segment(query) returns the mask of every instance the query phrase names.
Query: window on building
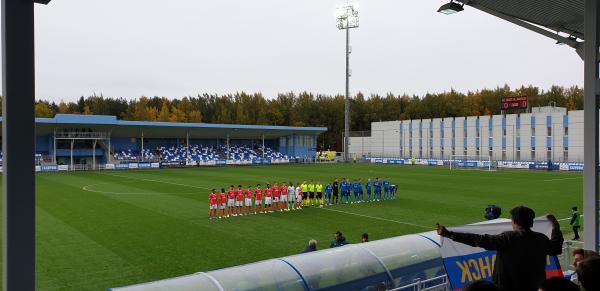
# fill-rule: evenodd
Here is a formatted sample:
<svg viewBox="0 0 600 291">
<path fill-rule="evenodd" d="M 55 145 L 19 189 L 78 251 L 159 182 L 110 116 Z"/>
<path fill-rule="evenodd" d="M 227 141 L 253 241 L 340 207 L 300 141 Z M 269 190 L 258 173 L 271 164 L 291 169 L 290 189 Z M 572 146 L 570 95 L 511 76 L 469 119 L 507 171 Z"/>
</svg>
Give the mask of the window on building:
<svg viewBox="0 0 600 291">
<path fill-rule="evenodd" d="M 465 155 L 466 157 L 467 153 L 467 150 L 465 149 L 463 153 L 463 155 Z"/>
<path fill-rule="evenodd" d="M 429 152 L 429 157 L 432 158 L 433 158 L 433 151 L 431 148 Z"/>
<path fill-rule="evenodd" d="M 489 150 L 488 155 L 490 158 L 493 156 L 493 151 L 491 150 Z"/>
<path fill-rule="evenodd" d="M 503 149 L 502 152 L 502 160 L 507 160 L 507 154 L 505 149 Z"/>
<path fill-rule="evenodd" d="M 421 148 L 419 151 L 419 158 L 422 158 L 423 155 L 422 150 Z"/>
<path fill-rule="evenodd" d="M 547 135 L 548 137 L 552 136 L 552 128 L 551 127 L 547 127 Z"/>
<path fill-rule="evenodd" d="M 520 154 L 520 150 L 517 150 L 516 152 L 516 156 L 515 160 L 521 160 Z"/>
<path fill-rule="evenodd" d="M 552 152 L 553 151 L 549 150 L 547 152 L 547 160 L 552 160 Z"/>
<path fill-rule="evenodd" d="M 536 135 L 535 128 L 536 127 L 532 127 L 531 130 L 531 136 L 535 136 Z"/>
<path fill-rule="evenodd" d="M 536 159 L 535 152 L 535 148 L 532 148 L 531 153 L 531 160 L 535 160 Z"/>
<path fill-rule="evenodd" d="M 480 149 L 478 146 L 476 149 L 476 156 L 480 156 Z"/>
<path fill-rule="evenodd" d="M 563 152 L 563 160 L 564 162 L 568 162 L 569 157 L 568 154 L 568 147 L 565 147 L 564 151 Z"/>
<path fill-rule="evenodd" d="M 564 130 L 564 136 L 568 136 L 569 134 L 569 127 L 565 127 Z"/>
<path fill-rule="evenodd" d="M 520 130 L 518 127 L 516 131 L 516 136 L 519 137 L 520 137 Z"/>
<path fill-rule="evenodd" d="M 506 136 L 507 135 L 507 131 L 506 128 L 503 128 L 502 133 L 503 136 Z"/>
</svg>

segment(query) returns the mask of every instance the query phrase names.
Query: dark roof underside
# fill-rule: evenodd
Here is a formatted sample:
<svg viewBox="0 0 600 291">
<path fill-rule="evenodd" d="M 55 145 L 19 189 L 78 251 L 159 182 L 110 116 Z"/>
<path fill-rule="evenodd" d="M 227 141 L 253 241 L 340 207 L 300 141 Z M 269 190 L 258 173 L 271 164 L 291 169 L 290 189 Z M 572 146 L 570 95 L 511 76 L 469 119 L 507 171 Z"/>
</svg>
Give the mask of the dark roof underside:
<svg viewBox="0 0 600 291">
<path fill-rule="evenodd" d="M 548 28 L 552 30 L 562 32 L 583 39 L 584 33 L 584 5 L 585 0 L 458 0 L 469 6 L 477 7 L 480 6 L 535 24 Z"/>
</svg>

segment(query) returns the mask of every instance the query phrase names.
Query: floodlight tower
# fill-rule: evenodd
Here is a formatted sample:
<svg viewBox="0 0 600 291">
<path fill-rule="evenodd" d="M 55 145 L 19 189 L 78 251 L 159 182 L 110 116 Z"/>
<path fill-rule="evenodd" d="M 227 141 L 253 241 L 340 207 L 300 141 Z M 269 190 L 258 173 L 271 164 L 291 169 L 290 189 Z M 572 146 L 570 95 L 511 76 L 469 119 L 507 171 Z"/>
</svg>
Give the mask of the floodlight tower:
<svg viewBox="0 0 600 291">
<path fill-rule="evenodd" d="M 344 114 L 345 118 L 344 123 L 344 161 L 349 162 L 349 153 L 348 155 L 350 128 L 350 103 L 349 80 L 351 75 L 349 65 L 351 51 L 349 43 L 350 33 L 350 29 L 359 27 L 358 4 L 348 4 L 337 7 L 336 12 L 337 24 L 337 28 L 341 30 L 346 30 L 346 73 L 345 96 L 345 109 Z"/>
</svg>

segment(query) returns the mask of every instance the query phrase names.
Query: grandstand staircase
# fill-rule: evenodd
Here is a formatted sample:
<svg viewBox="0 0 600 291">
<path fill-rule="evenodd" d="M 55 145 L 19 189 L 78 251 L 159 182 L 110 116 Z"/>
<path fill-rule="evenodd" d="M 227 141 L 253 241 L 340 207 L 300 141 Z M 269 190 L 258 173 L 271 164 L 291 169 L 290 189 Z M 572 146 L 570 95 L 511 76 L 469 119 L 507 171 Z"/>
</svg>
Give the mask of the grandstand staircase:
<svg viewBox="0 0 600 291">
<path fill-rule="evenodd" d="M 110 150 L 108 146 L 104 140 L 98 140 L 97 145 L 101 147 L 105 153 L 108 153 L 107 158 L 108 159 L 109 155 L 111 160 L 114 158 L 114 153 L 111 151 Z"/>
<path fill-rule="evenodd" d="M 213 151 L 217 158 L 218 157 L 220 159 L 226 159 L 227 155 L 227 154 L 226 150 L 222 151 L 217 147 L 215 147 Z"/>
</svg>

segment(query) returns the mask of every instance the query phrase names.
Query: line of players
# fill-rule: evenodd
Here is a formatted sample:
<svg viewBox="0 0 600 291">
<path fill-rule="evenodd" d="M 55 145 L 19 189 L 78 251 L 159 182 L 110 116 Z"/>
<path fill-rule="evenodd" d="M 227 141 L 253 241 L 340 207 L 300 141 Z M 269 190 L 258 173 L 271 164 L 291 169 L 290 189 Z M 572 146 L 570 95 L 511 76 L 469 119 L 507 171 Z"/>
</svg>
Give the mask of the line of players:
<svg viewBox="0 0 600 291">
<path fill-rule="evenodd" d="M 258 183 L 254 189 L 249 185 L 245 190 L 240 184 L 236 190 L 233 184 L 227 191 L 223 187 L 218 194 L 214 188 L 209 195 L 209 219 L 216 218 L 280 211 L 280 212 L 300 209 L 304 206 L 316 206 L 321 207 L 336 204 L 349 204 L 396 199 L 397 186 L 390 183 L 388 178 L 382 180 L 378 177 L 373 181 L 369 178 L 364 184 L 364 193 L 362 178 L 352 183 L 349 178 L 336 179 L 331 183 L 324 185 L 318 180 L 316 184 L 312 181 L 294 184 L 291 182 L 287 184 L 283 182 L 280 187 L 276 182 L 272 186 L 267 183 L 264 189 Z"/>
</svg>

